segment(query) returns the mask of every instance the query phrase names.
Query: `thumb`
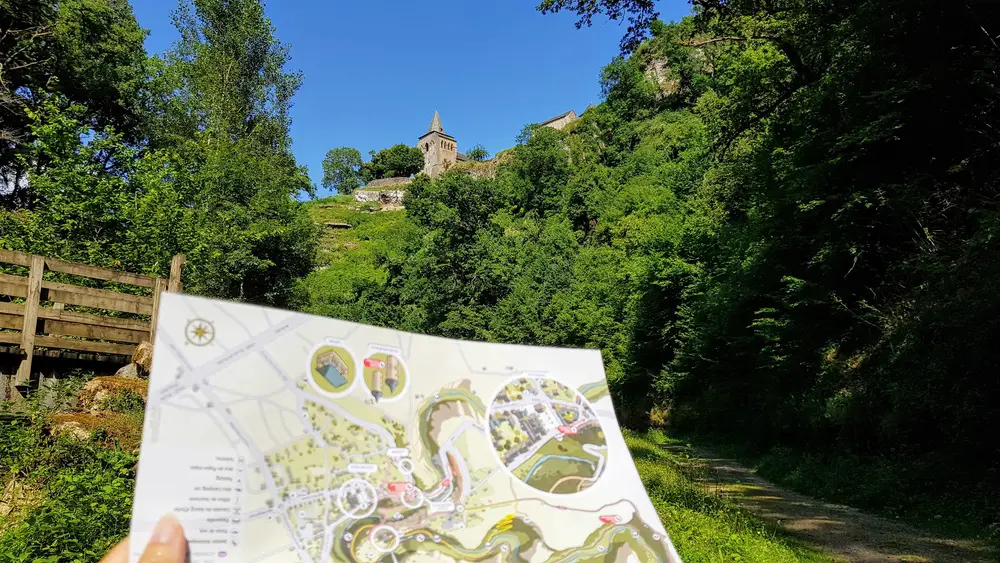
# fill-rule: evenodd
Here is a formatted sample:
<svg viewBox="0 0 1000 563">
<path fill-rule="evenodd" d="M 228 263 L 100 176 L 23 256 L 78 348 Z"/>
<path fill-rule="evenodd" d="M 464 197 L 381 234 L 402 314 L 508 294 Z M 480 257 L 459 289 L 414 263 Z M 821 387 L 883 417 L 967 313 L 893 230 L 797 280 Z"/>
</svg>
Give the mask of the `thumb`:
<svg viewBox="0 0 1000 563">
<path fill-rule="evenodd" d="M 138 563 L 185 563 L 187 556 L 187 542 L 184 536 L 184 531 L 177 519 L 169 515 L 162 518 L 155 526 L 151 538 Z"/>
</svg>

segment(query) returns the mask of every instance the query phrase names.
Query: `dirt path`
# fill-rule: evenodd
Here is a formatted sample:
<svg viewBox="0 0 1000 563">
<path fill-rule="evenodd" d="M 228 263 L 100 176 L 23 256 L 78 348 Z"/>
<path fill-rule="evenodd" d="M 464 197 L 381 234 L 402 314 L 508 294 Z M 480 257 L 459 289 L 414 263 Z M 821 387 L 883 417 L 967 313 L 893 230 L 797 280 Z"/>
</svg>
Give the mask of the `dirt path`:
<svg viewBox="0 0 1000 563">
<path fill-rule="evenodd" d="M 760 477 L 734 460 L 716 457 L 706 450 L 688 451 L 690 463 L 698 467 L 705 485 L 716 489 L 751 511 L 801 539 L 830 553 L 838 561 L 873 563 L 960 562 L 999 561 L 1000 555 L 981 542 L 943 538 L 916 529 L 892 520 L 863 513 L 849 507 L 827 503 L 781 488 Z"/>
</svg>

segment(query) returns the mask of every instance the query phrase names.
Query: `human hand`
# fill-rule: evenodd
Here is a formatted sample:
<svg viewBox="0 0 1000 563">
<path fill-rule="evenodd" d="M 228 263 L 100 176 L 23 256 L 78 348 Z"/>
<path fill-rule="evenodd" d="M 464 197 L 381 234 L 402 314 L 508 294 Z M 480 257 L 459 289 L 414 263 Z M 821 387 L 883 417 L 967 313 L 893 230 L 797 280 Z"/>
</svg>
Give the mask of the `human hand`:
<svg viewBox="0 0 1000 563">
<path fill-rule="evenodd" d="M 177 519 L 169 515 L 162 518 L 155 526 L 150 540 L 140 558 L 139 563 L 184 563 L 187 558 L 187 541 L 184 536 L 184 531 Z M 127 536 L 103 558 L 100 563 L 129 563 L 129 540 Z"/>
</svg>

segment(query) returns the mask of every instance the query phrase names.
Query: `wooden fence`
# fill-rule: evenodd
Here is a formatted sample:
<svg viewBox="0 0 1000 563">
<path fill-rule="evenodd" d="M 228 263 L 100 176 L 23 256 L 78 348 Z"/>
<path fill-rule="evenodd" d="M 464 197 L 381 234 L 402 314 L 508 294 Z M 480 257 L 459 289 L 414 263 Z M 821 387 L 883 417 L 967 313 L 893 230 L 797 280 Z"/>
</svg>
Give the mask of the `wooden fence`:
<svg viewBox="0 0 1000 563">
<path fill-rule="evenodd" d="M 17 371 L 7 388 L 8 399 L 17 400 L 21 398 L 19 389 L 30 381 L 33 357 L 39 353 L 37 347 L 116 355 L 131 355 L 136 345 L 143 341 L 153 342 L 160 296 L 163 291 L 181 292 L 181 272 L 185 259 L 184 255 L 176 255 L 172 258 L 169 279 L 156 278 L 35 255 L 0 249 L 0 263 L 28 268 L 28 276 L 0 273 L 0 295 L 24 299 L 23 304 L 0 300 L 0 329 L 14 329 L 20 332 L 0 331 L 0 344 L 18 345 L 21 358 Z M 149 295 L 139 295 L 43 279 L 46 271 L 55 272 L 149 289 Z M 66 310 L 66 305 L 80 306 L 105 312 L 82 312 Z M 133 313 L 133 319 L 110 316 L 106 311 Z"/>
</svg>

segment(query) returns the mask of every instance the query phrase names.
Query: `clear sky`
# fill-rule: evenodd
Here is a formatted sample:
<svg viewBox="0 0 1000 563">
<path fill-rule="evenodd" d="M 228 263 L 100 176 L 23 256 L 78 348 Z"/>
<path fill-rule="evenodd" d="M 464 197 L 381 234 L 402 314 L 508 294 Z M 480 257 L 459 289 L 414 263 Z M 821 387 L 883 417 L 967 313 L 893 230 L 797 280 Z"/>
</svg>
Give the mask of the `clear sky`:
<svg viewBox="0 0 1000 563">
<path fill-rule="evenodd" d="M 625 26 L 602 18 L 591 28 L 575 29 L 572 14 L 543 15 L 535 10 L 538 0 L 354 0 L 273 0 L 265 7 L 280 40 L 291 48 L 291 68 L 304 72 L 304 83 L 294 99 L 291 134 L 298 163 L 306 165 L 322 196 L 328 193 L 320 187 L 322 159 L 328 149 L 341 146 L 356 147 L 367 159 L 367 153 L 399 143 L 414 145 L 418 136 L 425 133 L 435 110 L 440 112 L 445 131 L 456 138 L 461 152 L 480 142 L 492 153 L 514 145 L 514 138 L 525 124 L 542 121 L 572 109 L 581 112 L 588 104 L 600 102 L 599 70 L 614 57 Z M 173 0 L 131 0 L 139 24 L 150 31 L 145 45 L 150 54 L 164 52 L 179 37 L 169 18 L 177 3 Z M 663 0 L 657 4 L 663 20 L 675 20 L 690 12 L 687 0 Z"/>
</svg>

